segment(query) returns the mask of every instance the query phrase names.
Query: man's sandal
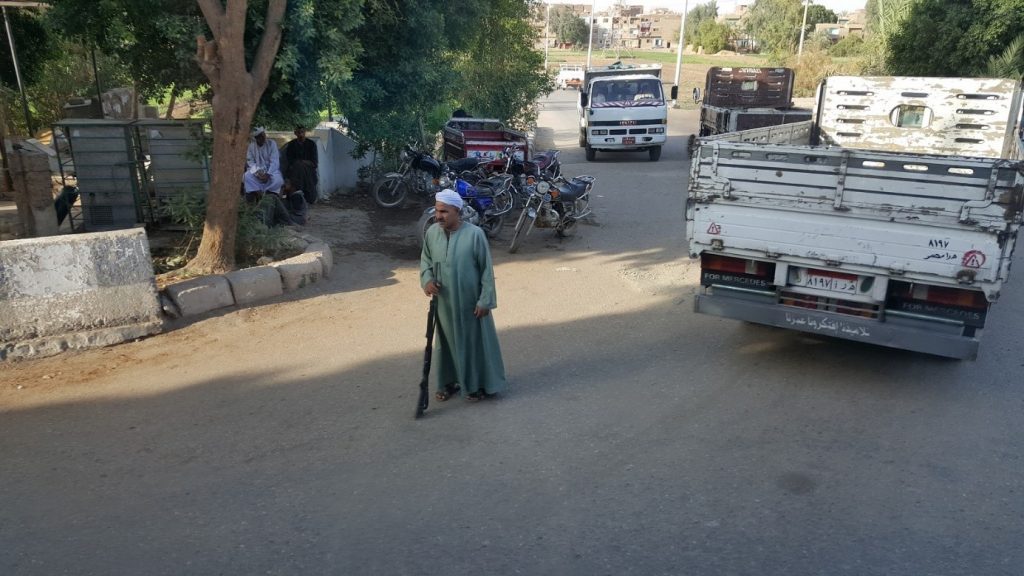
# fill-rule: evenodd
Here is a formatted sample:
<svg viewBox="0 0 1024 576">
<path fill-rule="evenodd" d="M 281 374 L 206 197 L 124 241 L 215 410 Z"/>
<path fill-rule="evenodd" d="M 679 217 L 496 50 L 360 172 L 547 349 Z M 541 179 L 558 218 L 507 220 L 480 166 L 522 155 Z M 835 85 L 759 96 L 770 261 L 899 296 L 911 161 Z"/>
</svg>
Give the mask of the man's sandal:
<svg viewBox="0 0 1024 576">
<path fill-rule="evenodd" d="M 448 400 L 455 395 L 459 393 L 460 388 L 457 384 L 455 385 L 447 386 L 444 390 L 440 390 L 435 393 L 435 399 L 440 402 L 444 402 Z"/>
</svg>

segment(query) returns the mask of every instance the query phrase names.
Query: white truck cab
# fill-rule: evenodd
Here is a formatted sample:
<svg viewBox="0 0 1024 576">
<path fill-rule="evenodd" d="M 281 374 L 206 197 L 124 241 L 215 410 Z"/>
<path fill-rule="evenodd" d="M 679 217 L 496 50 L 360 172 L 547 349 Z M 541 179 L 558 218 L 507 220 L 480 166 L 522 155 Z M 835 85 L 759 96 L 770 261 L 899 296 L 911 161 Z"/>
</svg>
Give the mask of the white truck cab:
<svg viewBox="0 0 1024 576">
<path fill-rule="evenodd" d="M 578 104 L 580 127 L 580 146 L 586 149 L 587 161 L 595 160 L 597 151 L 648 151 L 650 160 L 657 161 L 667 137 L 668 106 L 660 80 L 661 64 L 634 66 L 616 63 L 609 66 L 590 68 L 586 73 Z M 672 100 L 676 97 L 677 87 L 672 88 Z"/>
</svg>

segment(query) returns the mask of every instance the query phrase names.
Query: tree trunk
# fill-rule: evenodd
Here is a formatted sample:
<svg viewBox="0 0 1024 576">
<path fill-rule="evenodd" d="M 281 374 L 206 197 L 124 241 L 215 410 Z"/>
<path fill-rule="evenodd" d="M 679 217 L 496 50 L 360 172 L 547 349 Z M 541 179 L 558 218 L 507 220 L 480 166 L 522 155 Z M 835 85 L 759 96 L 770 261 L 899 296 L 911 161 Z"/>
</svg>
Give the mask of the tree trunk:
<svg viewBox="0 0 1024 576">
<path fill-rule="evenodd" d="M 185 266 L 188 271 L 202 274 L 226 272 L 234 269 L 238 211 L 245 156 L 253 114 L 266 87 L 273 62 L 279 47 L 286 0 L 269 0 L 264 29 L 250 73 L 245 61 L 244 42 L 247 0 L 197 0 L 213 36 L 212 41 L 202 37 L 197 38 L 197 61 L 210 82 L 213 93 L 213 153 L 211 165 L 211 184 L 207 199 L 207 211 L 202 240 L 196 257 Z"/>
<path fill-rule="evenodd" d="M 165 120 L 169 120 L 173 119 L 173 115 L 177 97 L 178 95 L 178 85 L 173 83 L 171 90 L 169 98 L 169 104 L 167 110 L 165 114 Z"/>
</svg>

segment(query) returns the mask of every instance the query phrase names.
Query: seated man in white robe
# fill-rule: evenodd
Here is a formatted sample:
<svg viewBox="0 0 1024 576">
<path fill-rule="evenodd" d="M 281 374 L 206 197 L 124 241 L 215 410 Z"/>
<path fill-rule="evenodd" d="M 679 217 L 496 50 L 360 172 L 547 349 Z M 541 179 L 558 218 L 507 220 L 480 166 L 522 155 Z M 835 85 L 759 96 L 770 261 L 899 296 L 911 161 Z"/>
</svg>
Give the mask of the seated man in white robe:
<svg viewBox="0 0 1024 576">
<path fill-rule="evenodd" d="M 275 194 L 279 194 L 284 181 L 280 168 L 280 154 L 276 142 L 268 138 L 264 127 L 259 127 L 254 130 L 254 137 L 247 150 L 246 161 L 246 171 L 243 178 L 244 182 L 244 188 L 247 198 L 250 194 L 267 192 Z"/>
</svg>

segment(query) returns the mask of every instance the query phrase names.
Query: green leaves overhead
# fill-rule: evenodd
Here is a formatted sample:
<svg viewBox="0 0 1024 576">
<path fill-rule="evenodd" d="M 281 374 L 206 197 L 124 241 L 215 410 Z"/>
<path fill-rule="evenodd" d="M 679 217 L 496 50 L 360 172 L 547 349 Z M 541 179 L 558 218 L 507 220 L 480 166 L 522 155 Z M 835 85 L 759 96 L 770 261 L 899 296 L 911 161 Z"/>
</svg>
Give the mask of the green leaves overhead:
<svg viewBox="0 0 1024 576">
<path fill-rule="evenodd" d="M 887 61 L 888 66 L 894 74 L 930 76 L 978 76 L 984 74 L 992 57 L 1003 54 L 1012 41 L 1024 33 L 1024 0 L 918 0 L 911 3 L 906 17 L 902 18 L 898 28 L 886 30 L 889 51 Z"/>
</svg>

